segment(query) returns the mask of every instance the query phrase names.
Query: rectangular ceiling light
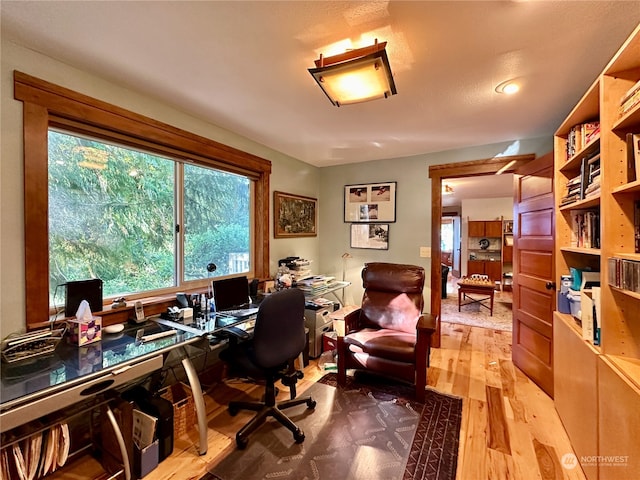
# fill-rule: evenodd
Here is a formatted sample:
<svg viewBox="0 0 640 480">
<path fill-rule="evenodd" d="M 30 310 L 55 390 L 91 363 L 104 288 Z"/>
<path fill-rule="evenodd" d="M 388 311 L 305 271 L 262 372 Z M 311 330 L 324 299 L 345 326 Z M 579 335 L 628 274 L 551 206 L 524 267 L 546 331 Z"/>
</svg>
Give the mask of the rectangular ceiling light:
<svg viewBox="0 0 640 480">
<path fill-rule="evenodd" d="M 385 48 L 386 42 L 378 44 L 377 39 L 374 45 L 358 49 L 351 50 L 341 54 L 325 58 L 321 55 L 319 59 L 315 61 L 316 67 L 308 70 L 334 106 L 338 106 L 364 102 L 380 98 L 386 98 L 397 93 L 391 70 Z"/>
</svg>

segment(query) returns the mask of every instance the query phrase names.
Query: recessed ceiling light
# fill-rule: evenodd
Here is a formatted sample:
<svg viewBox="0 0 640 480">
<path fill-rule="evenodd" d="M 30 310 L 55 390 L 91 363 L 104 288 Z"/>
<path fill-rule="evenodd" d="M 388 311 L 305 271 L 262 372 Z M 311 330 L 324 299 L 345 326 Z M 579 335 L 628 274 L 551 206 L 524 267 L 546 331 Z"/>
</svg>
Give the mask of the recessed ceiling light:
<svg viewBox="0 0 640 480">
<path fill-rule="evenodd" d="M 507 80 L 507 81 L 500 83 L 495 89 L 496 92 L 501 94 L 512 95 L 520 90 L 520 85 L 516 81 L 512 80 Z"/>
</svg>

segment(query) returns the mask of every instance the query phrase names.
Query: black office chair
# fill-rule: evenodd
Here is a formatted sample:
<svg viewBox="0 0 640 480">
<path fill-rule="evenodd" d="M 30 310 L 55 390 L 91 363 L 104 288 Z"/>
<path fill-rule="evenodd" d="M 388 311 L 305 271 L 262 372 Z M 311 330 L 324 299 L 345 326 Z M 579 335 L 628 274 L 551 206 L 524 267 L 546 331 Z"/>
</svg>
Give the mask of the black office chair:
<svg viewBox="0 0 640 480">
<path fill-rule="evenodd" d="M 303 443 L 305 436 L 302 430 L 282 412 L 283 409 L 306 403 L 309 409 L 315 408 L 316 402 L 310 397 L 296 398 L 296 384 L 298 379 L 302 377 L 302 372 L 295 369 L 294 362 L 306 346 L 306 338 L 304 320 L 305 301 L 303 292 L 297 289 L 287 289 L 270 294 L 260 303 L 252 340 L 233 345 L 221 353 L 220 358 L 229 364 L 231 374 L 237 376 L 246 376 L 253 379 L 266 381 L 266 390 L 263 402 L 232 401 L 227 408 L 233 417 L 242 409 L 258 412 L 236 435 L 237 448 L 244 449 L 248 442 L 248 436 L 267 420 L 270 415 L 292 432 L 296 443 Z M 290 389 L 290 400 L 276 403 L 277 390 L 274 383 L 279 380 Z"/>
</svg>

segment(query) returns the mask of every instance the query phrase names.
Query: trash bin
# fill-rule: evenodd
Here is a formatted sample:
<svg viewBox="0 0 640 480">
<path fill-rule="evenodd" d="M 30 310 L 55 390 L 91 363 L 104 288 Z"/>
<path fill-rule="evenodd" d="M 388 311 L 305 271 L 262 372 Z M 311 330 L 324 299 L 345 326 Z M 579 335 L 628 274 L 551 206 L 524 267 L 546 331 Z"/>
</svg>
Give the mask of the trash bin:
<svg viewBox="0 0 640 480">
<path fill-rule="evenodd" d="M 446 299 L 447 297 L 447 281 L 449 270 L 449 266 L 441 263 L 442 283 L 441 299 Z"/>
</svg>

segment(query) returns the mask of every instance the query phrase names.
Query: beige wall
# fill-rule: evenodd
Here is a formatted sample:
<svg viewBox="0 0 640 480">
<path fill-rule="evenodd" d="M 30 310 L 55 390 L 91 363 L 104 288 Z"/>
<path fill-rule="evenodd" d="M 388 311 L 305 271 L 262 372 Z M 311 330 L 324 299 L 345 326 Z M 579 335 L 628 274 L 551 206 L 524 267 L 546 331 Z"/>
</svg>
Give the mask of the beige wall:
<svg viewBox="0 0 640 480">
<path fill-rule="evenodd" d="M 387 261 L 419 265 L 428 270 L 431 268 L 430 259 L 419 256 L 421 246 L 431 247 L 431 181 L 428 175 L 429 166 L 441 164 L 490 158 L 499 155 L 514 155 L 532 153 L 542 155 L 552 150 L 554 140 L 550 137 L 509 142 L 393 159 L 323 168 L 320 173 L 321 187 L 320 227 L 321 231 L 320 255 L 322 272 L 342 277 L 342 254 L 348 251 L 354 258 L 347 260 L 346 280 L 353 283 L 347 290 L 345 301 L 358 304 L 362 296 L 360 273 L 364 262 Z M 350 249 L 350 225 L 343 222 L 343 185 L 397 181 L 396 222 L 391 224 L 389 230 L 389 250 Z M 427 273 L 426 299 L 430 297 L 430 279 Z M 430 302 L 426 301 L 427 309 Z"/>
<path fill-rule="evenodd" d="M 123 86 L 78 70 L 53 59 L 3 40 L 1 46 L 0 96 L 1 106 L 0 132 L 2 141 L 0 151 L 0 339 L 14 331 L 24 328 L 25 319 L 24 267 L 22 135 L 22 103 L 13 99 L 13 71 L 17 70 L 108 102 L 138 113 L 268 159 L 272 162 L 271 189 L 319 198 L 319 169 L 282 154 L 204 121 L 181 112 L 161 99 L 155 99 L 127 89 Z M 319 257 L 319 237 L 296 240 L 270 238 L 271 273 L 275 273 L 277 259 L 294 254 L 317 261 Z"/>
</svg>

